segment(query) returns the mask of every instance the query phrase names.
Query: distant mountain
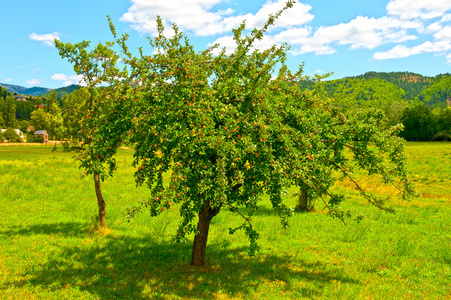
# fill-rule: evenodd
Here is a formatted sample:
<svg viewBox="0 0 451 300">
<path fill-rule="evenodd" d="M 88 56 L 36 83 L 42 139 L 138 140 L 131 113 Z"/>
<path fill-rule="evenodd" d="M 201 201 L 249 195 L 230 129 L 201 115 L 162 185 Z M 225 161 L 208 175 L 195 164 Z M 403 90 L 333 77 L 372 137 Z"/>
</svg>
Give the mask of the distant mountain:
<svg viewBox="0 0 451 300">
<path fill-rule="evenodd" d="M 12 93 L 16 93 L 21 94 L 28 88 L 26 88 L 22 86 L 8 84 L 0 83 L 0 86 L 2 86 L 7 89 L 7 91 L 11 92 Z"/>
<path fill-rule="evenodd" d="M 67 94 L 71 94 L 74 90 L 76 90 L 81 86 L 74 84 L 72 85 L 71 85 L 53 90 L 50 91 L 42 95 L 43 97 L 47 97 L 49 96 L 51 92 L 56 91 L 57 93 L 57 97 L 60 98 Z"/>
<path fill-rule="evenodd" d="M 51 91 L 52 91 L 52 89 L 41 87 L 37 87 L 27 88 L 22 86 L 9 84 L 1 83 L 0 82 L 0 86 L 2 86 L 8 90 L 9 92 L 14 93 L 25 95 L 39 96 L 47 93 Z"/>
<path fill-rule="evenodd" d="M 30 95 L 35 96 L 42 96 L 46 97 L 49 96 L 52 91 L 56 91 L 57 92 L 57 96 L 58 98 L 62 98 L 65 94 L 69 94 L 78 89 L 80 85 L 72 85 L 56 89 L 53 89 L 41 87 L 37 87 L 27 88 L 22 86 L 2 83 L 0 83 L 0 86 L 4 87 L 8 91 L 12 93 L 14 93 L 21 94 L 26 96 Z"/>
</svg>

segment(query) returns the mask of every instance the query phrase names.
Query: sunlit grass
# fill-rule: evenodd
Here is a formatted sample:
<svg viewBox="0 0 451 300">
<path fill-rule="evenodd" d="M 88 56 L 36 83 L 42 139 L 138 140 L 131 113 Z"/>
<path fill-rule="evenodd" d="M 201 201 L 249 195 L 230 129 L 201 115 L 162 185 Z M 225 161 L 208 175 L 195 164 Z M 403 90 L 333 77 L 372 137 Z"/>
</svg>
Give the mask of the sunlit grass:
<svg viewBox="0 0 451 300">
<path fill-rule="evenodd" d="M 377 181 L 359 178 L 361 185 L 378 193 L 389 196 L 397 214 L 388 214 L 367 205 L 346 181 L 338 183 L 335 188 L 346 193 L 347 199 L 346 207 L 367 215 L 363 222 L 345 224 L 325 216 L 322 204 L 318 203 L 315 213 L 293 215 L 288 230 L 282 230 L 277 216 L 271 211 L 269 201 L 263 201 L 259 211 L 253 218 L 254 227 L 260 232 L 260 250 L 254 258 L 247 255 L 248 242 L 242 232 L 229 236 L 228 228 L 241 222 L 240 218 L 225 209 L 213 219 L 207 252 L 207 266 L 200 268 L 189 267 L 192 243 L 176 244 L 173 239 L 179 219 L 177 207 L 155 218 L 146 213 L 140 214 L 132 221 L 128 222 L 126 208 L 147 197 L 147 188 L 136 188 L 131 167 L 132 151 L 121 150 L 117 157 L 119 169 L 114 176 L 103 183 L 103 190 L 107 205 L 107 219 L 108 229 L 100 231 L 93 226 L 97 208 L 92 178 L 84 174 L 74 163 L 70 154 L 59 151 L 51 153 L 51 147 L 0 147 L 0 299 L 289 299 L 311 298 L 330 299 L 449 299 L 451 295 L 451 202 L 450 143 L 408 143 L 406 147 L 408 165 L 419 196 L 407 202 L 397 199 L 393 188 L 381 187 Z M 295 206 L 295 199 L 290 196 L 286 201 L 290 206 Z"/>
</svg>

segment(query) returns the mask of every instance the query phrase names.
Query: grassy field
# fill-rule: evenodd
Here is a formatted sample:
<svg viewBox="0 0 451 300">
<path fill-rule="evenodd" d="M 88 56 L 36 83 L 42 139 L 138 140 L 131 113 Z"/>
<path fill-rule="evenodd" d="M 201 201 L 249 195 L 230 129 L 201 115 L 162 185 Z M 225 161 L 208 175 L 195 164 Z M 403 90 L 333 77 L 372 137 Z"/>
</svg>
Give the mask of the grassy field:
<svg viewBox="0 0 451 300">
<path fill-rule="evenodd" d="M 136 188 L 131 167 L 132 151 L 121 150 L 118 155 L 119 169 L 114 177 L 104 182 L 103 189 L 107 204 L 107 221 L 109 229 L 101 232 L 91 229 L 97 206 L 91 177 L 85 177 L 73 162 L 70 154 L 61 151 L 51 152 L 52 147 L 20 146 L 0 147 L 0 299 L 298 299 L 306 298 L 329 299 L 451 299 L 451 143 L 408 143 L 406 147 L 409 168 L 419 196 L 408 202 L 392 199 L 397 214 L 387 214 L 365 204 L 348 182 L 339 182 L 334 188 L 345 192 L 349 200 L 346 205 L 353 210 L 363 211 L 367 218 L 358 224 L 352 222 L 345 225 L 326 216 L 320 203 L 314 213 L 293 215 L 288 230 L 282 231 L 278 217 L 271 212 L 269 201 L 263 201 L 261 211 L 252 219 L 261 236 L 260 241 L 261 249 L 254 258 L 247 255 L 248 243 L 243 233 L 228 235 L 228 227 L 241 221 L 229 212 L 223 211 L 213 219 L 210 233 L 206 268 L 189 267 L 192 243 L 176 244 L 172 239 L 179 221 L 177 207 L 153 219 L 145 212 L 128 223 L 126 208 L 135 204 L 149 193 L 145 188 Z M 389 196 L 394 192 L 390 189 L 378 186 L 376 182 L 362 178 L 364 187 Z M 294 197 L 286 201 L 294 206 Z"/>
</svg>

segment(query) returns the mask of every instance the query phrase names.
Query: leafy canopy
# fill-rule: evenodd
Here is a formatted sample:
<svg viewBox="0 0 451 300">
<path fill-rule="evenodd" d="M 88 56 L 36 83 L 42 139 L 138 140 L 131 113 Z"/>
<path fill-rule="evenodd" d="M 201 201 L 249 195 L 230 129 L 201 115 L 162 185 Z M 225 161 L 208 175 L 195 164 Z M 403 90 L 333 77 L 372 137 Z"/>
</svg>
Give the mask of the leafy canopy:
<svg viewBox="0 0 451 300">
<path fill-rule="evenodd" d="M 170 38 L 165 37 L 161 19 L 157 20 L 159 35 L 149 40 L 155 54 L 146 56 L 141 48 L 139 57 L 130 57 L 123 61 L 130 66 L 134 79 L 134 88 L 127 98 L 133 111 L 131 140 L 135 147 L 136 180 L 138 184 L 147 184 L 152 192 L 152 197 L 130 211 L 131 216 L 146 206 L 154 216 L 180 202 L 181 221 L 176 238 L 181 241 L 189 234 L 198 232 L 195 221 L 207 207 L 212 218 L 224 207 L 243 217 L 243 226 L 229 229 L 231 233 L 243 228 L 251 241 L 251 252 L 255 251 L 258 234 L 252 227 L 251 219 L 263 194 L 268 194 L 274 209 L 281 218 L 282 225 L 286 226 L 292 211 L 284 202 L 284 190 L 291 185 L 307 185 L 327 206 L 331 215 L 343 219 L 351 215 L 339 208 L 344 196 L 330 192 L 330 188 L 340 176 L 350 178 L 370 203 L 382 209 L 390 211 L 379 198 L 362 190 L 352 178 L 352 168 L 365 169 L 370 175 L 379 174 L 387 184 L 400 180 L 399 190 L 406 195 L 411 191 L 404 164 L 403 141 L 395 135 L 400 127 L 384 129 L 384 114 L 376 110 L 355 111 L 351 114 L 333 106 L 329 100 L 318 97 L 315 91 L 302 91 L 297 83 L 304 79 L 301 68 L 293 73 L 286 66 L 287 45 L 263 50 L 253 48 L 254 40 L 261 39 L 268 28 L 281 13 L 269 17 L 262 29 L 255 29 L 247 36 L 243 35 L 245 24 L 234 30 L 235 50 L 230 55 L 214 46 L 198 53 L 174 24 L 175 35 Z M 162 180 L 165 172 L 170 174 L 169 182 Z M 345 149 L 349 150 L 353 156 L 345 155 Z M 241 207 L 247 207 L 246 214 L 242 213 Z M 292 5 L 290 0 L 285 9 Z"/>
</svg>

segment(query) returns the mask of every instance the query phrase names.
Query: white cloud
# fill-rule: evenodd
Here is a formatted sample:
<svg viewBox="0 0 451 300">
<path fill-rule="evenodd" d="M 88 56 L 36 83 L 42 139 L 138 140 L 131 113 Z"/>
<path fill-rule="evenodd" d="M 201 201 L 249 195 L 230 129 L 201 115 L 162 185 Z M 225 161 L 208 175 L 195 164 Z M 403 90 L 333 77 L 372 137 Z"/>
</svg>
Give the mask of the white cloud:
<svg viewBox="0 0 451 300">
<path fill-rule="evenodd" d="M 336 25 L 325 27 L 320 27 L 313 35 L 309 44 L 317 47 L 322 46 L 326 46 L 335 42 L 342 45 L 350 45 L 350 49 L 373 49 L 387 43 L 395 42 L 399 43 L 405 41 L 415 39 L 416 37 L 407 33 L 407 29 L 419 28 L 421 24 L 414 22 L 406 22 L 387 17 L 383 17 L 378 19 L 359 16 L 348 23 L 343 23 Z"/>
<path fill-rule="evenodd" d="M 434 34 L 434 36 L 435 40 L 440 41 L 451 41 L 451 26 L 446 26 L 441 28 Z"/>
<path fill-rule="evenodd" d="M 52 75 L 51 79 L 58 81 L 63 81 L 63 86 L 67 86 L 73 84 L 81 84 L 83 77 L 82 75 L 78 75 L 70 76 L 63 74 L 59 73 Z"/>
<path fill-rule="evenodd" d="M 294 55 L 300 55 L 308 53 L 314 53 L 317 55 L 329 55 L 333 54 L 337 52 L 334 48 L 328 45 L 319 45 L 313 42 L 314 43 L 309 44 L 305 44 L 296 49 L 289 51 Z"/>
<path fill-rule="evenodd" d="M 291 54 L 296 55 L 312 52 L 318 55 L 329 55 L 337 52 L 331 45 L 335 43 L 343 45 L 349 45 L 351 49 L 373 49 L 387 43 L 397 43 L 415 39 L 416 37 L 408 33 L 408 29 L 416 29 L 421 27 L 420 22 L 407 21 L 403 21 L 387 17 L 377 19 L 360 16 L 348 23 L 343 23 L 336 25 L 318 28 L 314 33 L 311 27 L 292 27 L 282 31 L 274 35 L 267 35 L 260 44 L 264 44 L 266 48 L 273 44 L 289 43 L 292 47 Z M 234 47 L 234 42 L 231 36 L 218 38 L 215 42 L 227 47 Z M 256 44 L 257 49 L 261 47 Z"/>
<path fill-rule="evenodd" d="M 398 58 L 402 58 L 425 53 L 445 53 L 451 50 L 451 42 L 447 41 L 442 41 L 434 42 L 428 41 L 413 47 L 408 47 L 404 45 L 398 45 L 391 49 L 387 51 L 381 52 L 377 52 L 373 55 L 373 59 L 378 60 L 394 59 Z M 449 58 L 450 54 L 446 57 Z"/>
<path fill-rule="evenodd" d="M 8 78 L 3 81 L 5 82 L 10 82 L 14 81 L 10 78 Z"/>
<path fill-rule="evenodd" d="M 451 65 L 451 53 L 446 56 L 447 60 L 447 63 Z"/>
<path fill-rule="evenodd" d="M 31 86 L 35 86 L 41 83 L 42 81 L 38 79 L 31 79 L 25 82 L 27 83 L 27 84 Z"/>
<path fill-rule="evenodd" d="M 214 6 L 225 0 L 185 0 L 182 6 L 179 0 L 131 0 L 132 4 L 126 13 L 121 17 L 121 21 L 130 23 L 133 28 L 139 32 L 156 34 L 156 16 L 161 16 L 165 28 L 169 28 L 173 22 L 183 31 L 192 31 L 195 35 L 202 36 L 212 36 L 220 34 L 228 33 L 245 19 L 248 28 L 261 27 L 267 19 L 268 15 L 282 8 L 285 4 L 285 0 L 268 0 L 256 14 L 246 14 L 230 15 L 235 12 L 231 9 L 214 11 Z M 274 28 L 281 27 L 290 27 L 305 24 L 312 20 L 314 16 L 309 13 L 311 6 L 297 2 L 294 7 L 285 12 L 282 18 L 276 21 Z"/>
<path fill-rule="evenodd" d="M 285 11 L 261 41 L 256 41 L 255 48 L 263 49 L 268 48 L 274 44 L 280 45 L 287 42 L 291 47 L 290 54 L 297 55 L 312 53 L 319 55 L 330 55 L 337 52 L 336 45 L 344 45 L 353 50 L 360 49 L 376 49 L 384 45 L 393 45 L 389 51 L 376 51 L 372 58 L 377 60 L 399 58 L 424 53 L 432 53 L 440 55 L 448 55 L 451 39 L 451 0 L 389 0 L 386 7 L 387 15 L 379 18 L 364 16 L 358 16 L 348 22 L 329 26 L 322 26 L 314 28 L 308 24 L 315 18 L 310 12 L 312 7 L 306 3 L 297 2 L 292 9 Z M 180 5 L 180 0 L 130 0 L 132 4 L 120 20 L 130 23 L 133 28 L 142 33 L 156 34 L 156 21 L 157 14 L 161 16 L 166 29 L 164 34 L 173 34 L 170 26 L 173 22 L 178 25 L 182 31 L 188 31 L 198 36 L 217 36 L 216 40 L 211 45 L 216 43 L 220 44 L 220 49 L 226 46 L 228 54 L 234 50 L 236 45 L 231 35 L 221 36 L 229 33 L 245 19 L 247 28 L 261 27 L 267 19 L 269 14 L 273 14 L 284 6 L 286 0 L 267 0 L 255 14 L 238 12 L 230 8 L 223 10 L 216 10 L 216 6 L 230 0 L 183 0 L 183 5 Z M 404 43 L 419 39 L 423 44 L 411 47 L 404 45 Z"/>
<path fill-rule="evenodd" d="M 29 38 L 32 40 L 34 40 L 42 42 L 44 45 L 52 47 L 54 46 L 54 41 L 55 39 L 59 40 L 60 33 L 56 32 L 54 32 L 50 34 L 44 34 L 40 35 L 35 33 L 30 34 Z"/>
<path fill-rule="evenodd" d="M 396 16 L 402 19 L 415 19 L 419 18 L 425 20 L 440 17 L 446 14 L 447 11 L 451 10 L 451 1 L 447 0 L 391 0 L 388 4 L 386 8 L 389 15 Z"/>
</svg>

